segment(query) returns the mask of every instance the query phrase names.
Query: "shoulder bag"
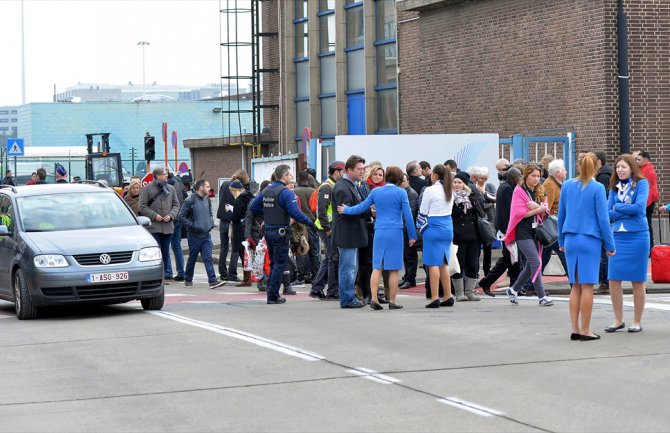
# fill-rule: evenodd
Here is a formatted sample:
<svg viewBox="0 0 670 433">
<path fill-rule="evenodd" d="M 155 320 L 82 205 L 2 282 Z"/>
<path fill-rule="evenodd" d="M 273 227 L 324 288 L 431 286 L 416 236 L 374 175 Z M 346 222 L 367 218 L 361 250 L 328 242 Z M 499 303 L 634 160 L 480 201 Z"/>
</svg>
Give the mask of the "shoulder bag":
<svg viewBox="0 0 670 433">
<path fill-rule="evenodd" d="M 542 220 L 538 217 L 537 225 L 534 230 L 535 236 L 536 238 L 543 246 L 548 247 L 554 244 L 558 239 L 558 227 L 557 218 L 551 214 L 548 218 Z"/>
</svg>

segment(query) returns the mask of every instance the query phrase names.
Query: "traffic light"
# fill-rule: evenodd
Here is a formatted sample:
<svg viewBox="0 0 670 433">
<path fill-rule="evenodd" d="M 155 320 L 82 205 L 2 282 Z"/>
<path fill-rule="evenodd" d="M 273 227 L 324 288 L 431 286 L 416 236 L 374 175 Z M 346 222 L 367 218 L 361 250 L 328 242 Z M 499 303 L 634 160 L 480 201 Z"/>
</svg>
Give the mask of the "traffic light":
<svg viewBox="0 0 670 433">
<path fill-rule="evenodd" d="M 152 136 L 145 136 L 144 139 L 144 146 L 145 160 L 148 161 L 153 161 L 155 158 L 155 138 Z"/>
</svg>

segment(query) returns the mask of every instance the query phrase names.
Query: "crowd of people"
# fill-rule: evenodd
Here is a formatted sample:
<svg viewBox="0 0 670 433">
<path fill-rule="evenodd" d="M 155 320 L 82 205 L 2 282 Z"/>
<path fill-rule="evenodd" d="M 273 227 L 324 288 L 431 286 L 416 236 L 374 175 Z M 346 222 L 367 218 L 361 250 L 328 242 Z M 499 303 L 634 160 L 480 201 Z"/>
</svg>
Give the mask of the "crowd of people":
<svg viewBox="0 0 670 433">
<path fill-rule="evenodd" d="M 253 194 L 249 174 L 240 169 L 219 187 L 218 209 L 212 209 L 210 184 L 204 178 L 196 181 L 190 195 L 179 178 L 160 166 L 153 171 L 154 180 L 142 189 L 139 178 L 133 178 L 122 194 L 135 215 L 148 217 L 153 223 L 148 227 L 162 251 L 166 285 L 173 279 L 192 287 L 196 260 L 200 254 L 212 290 L 234 281 L 239 287 L 252 286 L 251 270 L 245 265 L 241 280 L 237 273 L 239 263 L 263 241 L 267 248 L 270 272 L 258 281 L 258 290 L 267 292 L 267 304 L 281 304 L 300 287 L 310 286 L 310 297 L 326 301 L 337 301 L 345 308 L 400 309 L 397 292 L 416 286 L 419 250 L 426 275 L 426 308 L 452 307 L 458 302 L 481 300 L 479 293 L 493 297 L 492 287 L 506 272 L 511 282 L 505 293 L 513 305 L 521 295 L 537 296 L 539 307 L 555 305 L 542 283 L 542 273 L 555 253 L 570 280 L 571 340 L 589 341 L 601 338 L 590 325 L 594 294 L 610 294 L 614 318 L 605 333 L 624 329 L 622 280 L 632 282 L 634 311 L 630 333 L 641 332 L 649 255 L 654 243 L 651 217 L 659 198 L 656 174 L 648 152 L 642 150 L 619 156 L 611 167 L 604 152 L 578 154 L 576 166 L 577 176 L 568 180 L 564 161 L 547 154 L 539 163 L 501 159 L 495 165 L 500 185 L 496 188 L 486 167 L 469 167 L 462 171 L 452 159 L 433 166 L 427 161 L 410 161 L 404 169 L 366 160 L 357 155 L 330 164 L 327 178 L 319 184 L 312 168 L 298 172 L 296 178 L 289 165 L 277 165 L 270 179 L 262 181 L 258 194 Z M 214 217 L 219 219 L 220 250 L 217 276 L 212 257 Z M 493 264 L 490 229 L 502 244 L 501 257 Z M 40 168 L 29 184 L 45 183 L 45 172 Z M 56 167 L 57 182 L 65 182 L 67 171 L 60 165 Z M 188 240 L 189 254 L 185 264 L 181 246 L 183 236 Z M 8 171 L 2 183 L 12 185 L 12 174 Z M 174 256 L 176 273 L 172 269 L 170 248 Z M 661 211 L 670 211 L 670 205 L 660 206 Z M 556 233 L 546 241 L 553 225 Z"/>
<path fill-rule="evenodd" d="M 426 308 L 452 307 L 458 302 L 480 300 L 481 293 L 493 297 L 492 287 L 506 271 L 511 283 L 505 294 L 514 305 L 521 295 L 536 296 L 539 307 L 555 305 L 542 283 L 542 273 L 554 253 L 563 266 L 571 284 L 570 307 L 573 340 L 587 341 L 601 338 L 589 327 L 594 294 L 611 294 L 614 318 L 606 333 L 624 329 L 622 281 L 631 281 L 634 293 L 634 317 L 628 332 L 641 332 L 649 252 L 654 243 L 650 217 L 658 198 L 656 175 L 648 153 L 642 150 L 618 157 L 611 167 L 604 153 L 579 153 L 576 178 L 568 179 L 564 161 L 548 155 L 539 163 L 500 159 L 496 164 L 499 188 L 489 181 L 486 167 L 469 167 L 462 171 L 453 160 L 433 166 L 425 161 L 412 161 L 403 169 L 352 155 L 345 161 L 334 161 L 328 168 L 328 177 L 320 184 L 309 169 L 298 172 L 296 186 L 290 166 L 280 164 L 253 200 L 249 192 L 248 175 L 240 170 L 221 188 L 218 214 L 222 247 L 219 264 L 219 282 L 237 281 L 237 266 L 244 253 L 241 244 L 255 245 L 263 238 L 267 243 L 271 270 L 260 290 L 267 291 L 268 304 L 280 304 L 299 287 L 309 284 L 311 298 L 338 301 L 341 308 L 360 308 L 367 305 L 374 310 L 403 308 L 397 299 L 398 290 L 415 287 L 419 250 L 426 273 Z M 501 257 L 493 264 L 491 257 L 492 242 L 484 233 L 483 224 L 492 224 L 503 246 Z M 540 243 L 537 227 L 551 226 L 552 219 L 557 232 L 553 242 Z M 296 232 L 307 248 L 296 249 Z M 233 191 L 241 186 L 245 191 L 245 198 Z M 246 272 L 239 284 L 250 285 Z"/>
</svg>

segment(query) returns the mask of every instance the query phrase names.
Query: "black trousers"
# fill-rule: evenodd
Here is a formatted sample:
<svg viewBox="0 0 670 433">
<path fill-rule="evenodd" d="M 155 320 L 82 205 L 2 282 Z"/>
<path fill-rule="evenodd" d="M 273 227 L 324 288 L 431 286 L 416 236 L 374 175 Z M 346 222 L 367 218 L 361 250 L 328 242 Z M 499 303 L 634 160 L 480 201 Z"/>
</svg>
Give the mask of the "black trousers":
<svg viewBox="0 0 670 433">
<path fill-rule="evenodd" d="M 418 263 L 418 252 L 416 246 L 409 247 L 409 239 L 406 227 L 403 231 L 404 239 L 404 244 L 403 257 L 405 272 L 402 278 L 403 281 L 412 283 L 414 286 L 416 282 L 416 278 Z"/>
<path fill-rule="evenodd" d="M 363 297 L 367 298 L 371 297 L 370 278 L 372 270 L 373 246 L 374 230 L 368 229 L 368 244 L 366 247 L 358 249 L 359 259 L 359 267 L 357 277 L 357 281 Z"/>
<path fill-rule="evenodd" d="M 646 207 L 646 216 L 648 223 L 650 239 L 650 252 L 654 245 L 654 238 L 653 233 L 652 218 L 655 208 L 656 203 L 655 202 Z"/>
<path fill-rule="evenodd" d="M 458 279 L 464 276 L 468 279 L 478 279 L 479 265 L 480 244 L 478 240 L 474 240 L 469 242 L 458 244 L 457 258 L 461 269 L 461 273 L 452 275 L 454 279 Z"/>
<path fill-rule="evenodd" d="M 520 266 L 518 261 L 514 264 L 511 263 L 511 258 L 509 252 L 505 246 L 503 246 L 502 256 L 496 262 L 494 266 L 491 270 L 480 282 L 480 286 L 483 288 L 490 288 L 491 285 L 496 282 L 501 275 L 507 271 L 510 279 L 510 286 L 514 284 L 520 273 Z"/>
<path fill-rule="evenodd" d="M 319 268 L 319 239 L 316 228 L 306 227 L 308 236 L 309 250 L 306 256 L 297 256 L 296 260 L 298 268 L 298 280 L 309 280 L 313 282 L 317 275 Z"/>
</svg>

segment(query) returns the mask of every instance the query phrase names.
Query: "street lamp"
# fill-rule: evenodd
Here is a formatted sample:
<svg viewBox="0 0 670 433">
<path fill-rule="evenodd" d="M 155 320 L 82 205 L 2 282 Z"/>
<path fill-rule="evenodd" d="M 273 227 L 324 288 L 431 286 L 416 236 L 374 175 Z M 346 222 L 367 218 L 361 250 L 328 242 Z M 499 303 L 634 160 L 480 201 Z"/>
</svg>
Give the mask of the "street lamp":
<svg viewBox="0 0 670 433">
<path fill-rule="evenodd" d="M 143 79 L 143 97 L 147 96 L 146 95 L 146 90 L 145 69 L 145 46 L 151 45 L 150 44 L 150 43 L 146 41 L 141 41 L 137 43 L 137 45 L 142 46 L 142 59 Z"/>
</svg>

